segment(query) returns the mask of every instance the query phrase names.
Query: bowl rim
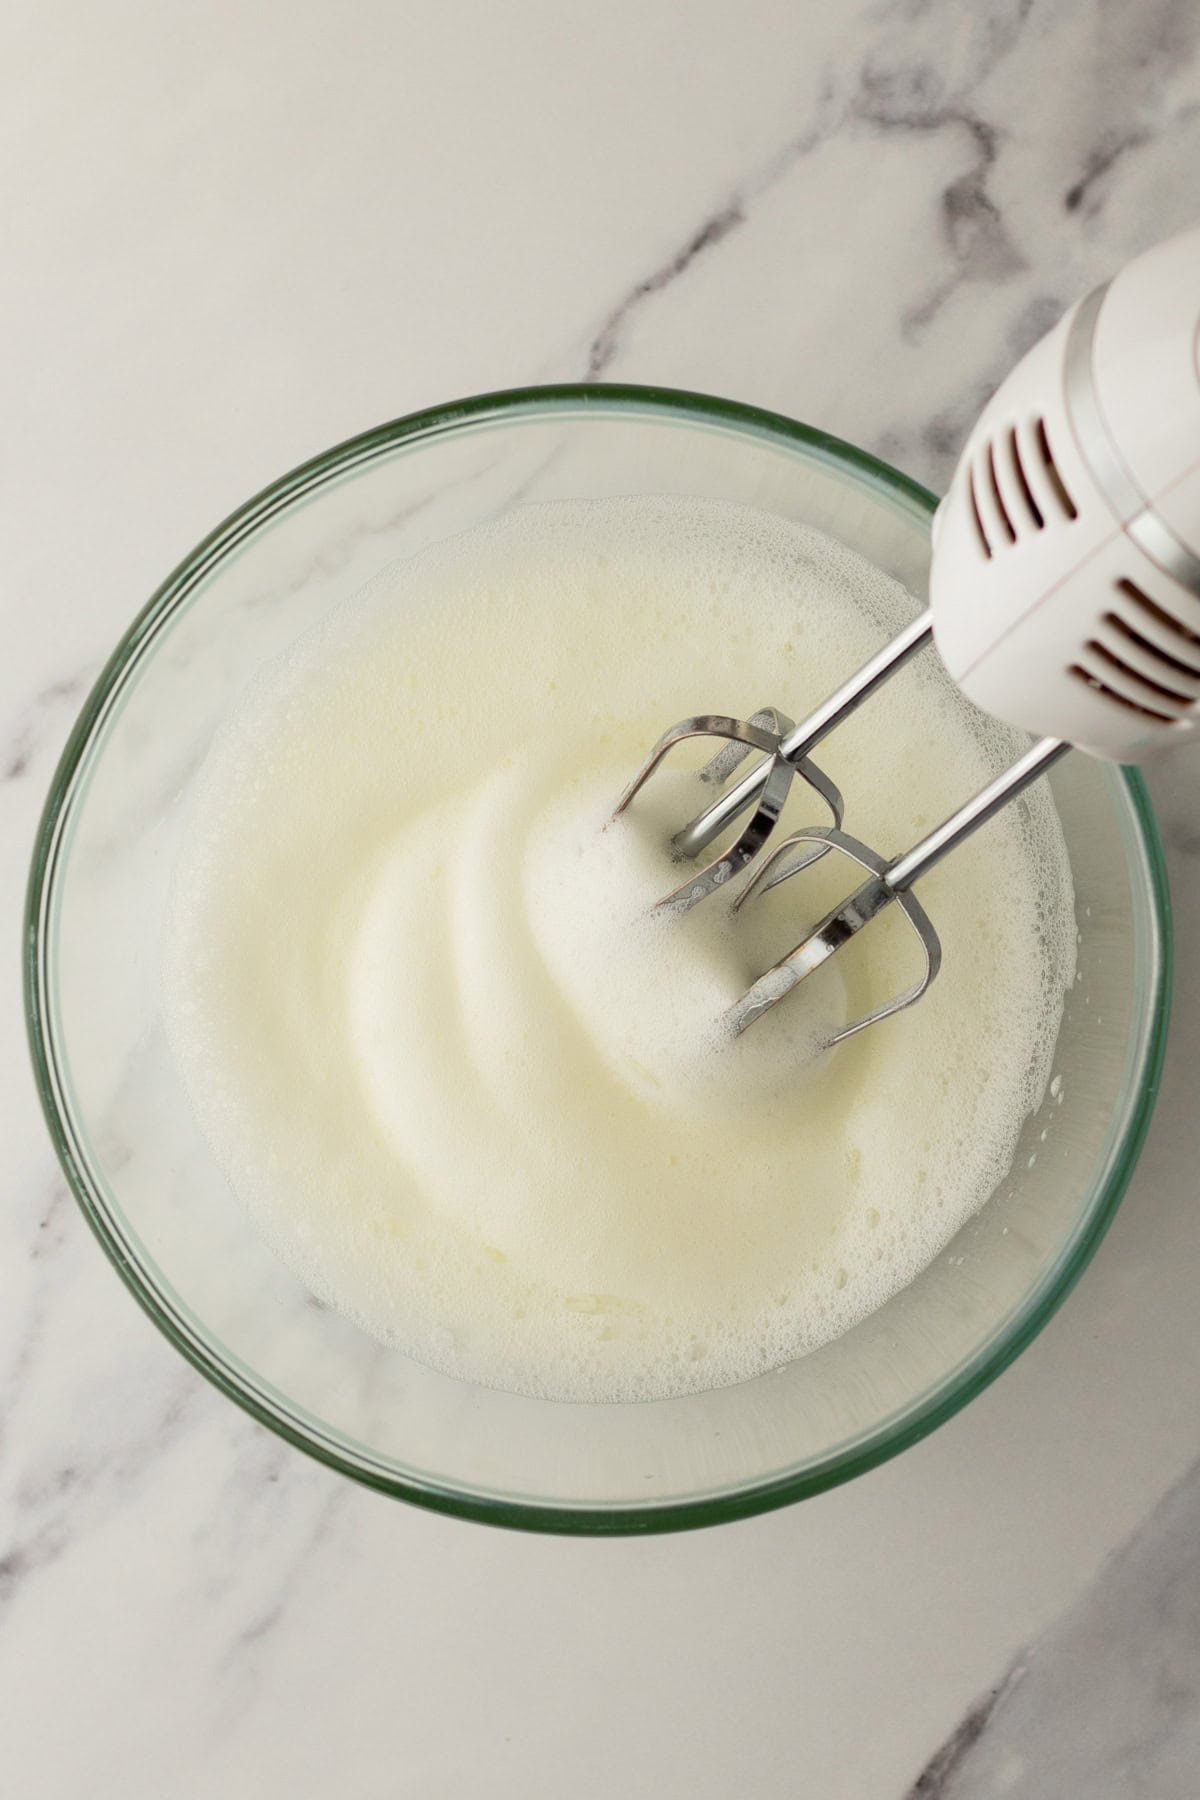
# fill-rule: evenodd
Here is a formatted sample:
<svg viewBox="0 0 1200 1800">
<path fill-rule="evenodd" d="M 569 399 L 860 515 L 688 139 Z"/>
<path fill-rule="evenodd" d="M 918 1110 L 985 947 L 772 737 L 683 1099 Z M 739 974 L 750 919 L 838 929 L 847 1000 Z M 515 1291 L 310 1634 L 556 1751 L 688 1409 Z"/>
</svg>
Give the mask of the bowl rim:
<svg viewBox="0 0 1200 1800">
<path fill-rule="evenodd" d="M 1076 1284 L 1107 1230 L 1128 1185 L 1154 1110 L 1166 1046 L 1173 955 L 1171 914 L 1161 839 L 1145 782 L 1137 770 L 1122 766 L 1119 773 L 1135 826 L 1150 909 L 1150 962 L 1138 1053 L 1128 1081 L 1133 1102 L 1105 1178 L 1058 1266 L 1009 1318 L 988 1346 L 900 1416 L 802 1468 L 719 1493 L 668 1501 L 582 1506 L 461 1490 L 387 1468 L 307 1429 L 301 1419 L 271 1405 L 211 1343 L 189 1330 L 126 1247 L 108 1208 L 77 1158 L 59 1094 L 53 1028 L 50 1022 L 47 931 L 62 840 L 86 751 L 142 650 L 200 579 L 271 518 L 336 476 L 385 455 L 406 439 L 431 438 L 478 425 L 558 412 L 690 421 L 731 429 L 831 464 L 931 517 L 938 503 L 934 494 L 882 460 L 826 432 L 761 407 L 704 394 L 656 386 L 572 383 L 499 390 L 420 410 L 351 437 L 291 469 L 232 512 L 181 561 L 141 609 L 100 671 L 80 711 L 54 773 L 38 826 L 26 895 L 22 962 L 27 1034 L 39 1098 L 59 1163 L 86 1220 L 127 1287 L 172 1345 L 217 1389 L 294 1447 L 365 1486 L 431 1510 L 500 1526 L 574 1535 L 629 1535 L 702 1527 L 764 1512 L 829 1489 L 887 1460 L 931 1432 L 987 1387 L 1036 1336 Z"/>
</svg>

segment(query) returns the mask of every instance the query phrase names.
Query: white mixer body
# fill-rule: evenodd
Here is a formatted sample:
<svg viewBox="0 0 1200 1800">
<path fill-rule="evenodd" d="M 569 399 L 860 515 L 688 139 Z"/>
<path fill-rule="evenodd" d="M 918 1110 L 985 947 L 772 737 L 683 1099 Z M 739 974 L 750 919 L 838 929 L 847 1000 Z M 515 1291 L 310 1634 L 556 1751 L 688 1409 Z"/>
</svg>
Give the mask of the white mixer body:
<svg viewBox="0 0 1200 1800">
<path fill-rule="evenodd" d="M 1112 761 L 1141 762 L 1200 733 L 1200 229 L 1194 229 L 1145 254 L 1073 309 L 1006 378 L 973 429 L 935 522 L 931 601 L 935 642 L 951 676 L 980 708 L 1039 735 L 1059 737 Z"/>
</svg>

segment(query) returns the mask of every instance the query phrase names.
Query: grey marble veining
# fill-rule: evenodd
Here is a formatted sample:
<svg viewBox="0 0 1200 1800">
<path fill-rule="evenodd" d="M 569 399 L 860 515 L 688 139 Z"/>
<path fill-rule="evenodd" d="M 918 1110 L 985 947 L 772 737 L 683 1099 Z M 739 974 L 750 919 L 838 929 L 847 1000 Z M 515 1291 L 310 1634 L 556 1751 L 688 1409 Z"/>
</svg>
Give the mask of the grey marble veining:
<svg viewBox="0 0 1200 1800">
<path fill-rule="evenodd" d="M 95 671 L 89 668 L 54 680 L 36 692 L 28 703 L 9 721 L 7 735 L 0 752 L 0 782 L 16 782 L 27 774 L 45 739 L 64 737 L 63 721 L 73 718 Z"/>
<path fill-rule="evenodd" d="M 621 354 L 639 319 L 705 259 L 732 257 L 776 189 L 796 204 L 838 149 L 862 168 L 865 181 L 886 186 L 892 160 L 930 161 L 939 175 L 909 242 L 898 241 L 888 218 L 866 251 L 896 283 L 898 305 L 885 323 L 895 335 L 898 365 L 918 352 L 926 393 L 918 400 L 904 384 L 905 418 L 879 416 L 880 385 L 868 379 L 863 394 L 876 412 L 849 435 L 941 489 L 979 407 L 1011 365 L 1078 296 L 1122 259 L 1191 218 L 1193 199 L 1180 173 L 1200 148 L 1200 107 L 1194 74 L 1200 18 L 1187 0 L 1156 0 L 1148 6 L 1045 7 L 1014 0 L 953 18 L 943 4 L 882 5 L 861 12 L 857 29 L 826 48 L 801 127 L 724 191 L 708 215 L 692 223 L 663 263 L 631 285 L 597 331 L 587 351 L 587 375 L 621 375 Z M 993 326 L 992 342 L 967 361 L 951 335 L 969 310 Z M 754 300 L 719 322 L 722 333 L 753 329 Z M 802 271 L 792 297 L 799 330 L 812 330 Z M 878 342 L 859 346 L 869 371 Z"/>
<path fill-rule="evenodd" d="M 1019 1656 L 989 1693 L 973 1707 L 912 1786 L 906 1800 L 998 1800 L 1002 1797 L 1086 1795 L 1092 1800 L 1118 1800 L 1144 1795 L 1155 1800 L 1195 1800 L 1200 1768 L 1200 1466 L 1196 1465 L 1113 1558 L 1083 1595 L 1046 1634 Z"/>
<path fill-rule="evenodd" d="M 538 380 L 646 381 L 723 393 L 809 420 L 941 487 L 982 398 L 1076 295 L 1195 212 L 1200 146 L 1200 14 L 1191 0 L 854 0 L 835 8 L 807 0 L 614 0 L 601 12 L 463 0 L 436 7 L 214 5 L 182 20 L 143 0 L 112 12 L 62 1 L 0 26 L 5 343 L 10 347 L 5 626 L 0 672 L 0 908 L 15 946 L 36 814 L 92 676 L 155 585 L 229 509 L 313 452 L 381 419 L 462 394 Z M 1176 1800 L 1197 1760 L 1197 1495 L 1200 1243 L 1193 1066 L 1200 1041 L 1200 825 L 1192 756 L 1153 774 L 1181 931 L 1174 1038 L 1155 1129 L 1113 1232 L 1074 1298 L 1008 1375 L 935 1437 L 850 1487 L 771 1518 L 671 1542 L 576 1544 L 517 1539 L 427 1517 L 352 1488 L 263 1433 L 180 1362 L 116 1281 L 66 1193 L 37 1112 L 11 955 L 0 1022 L 0 1284 L 0 1731 L 7 1792 L 43 1795 L 420 1798 L 527 1795 L 989 1800 L 994 1795 Z M 371 537 L 405 529 L 381 510 L 353 541 L 300 560 L 282 584 L 339 579 Z"/>
</svg>

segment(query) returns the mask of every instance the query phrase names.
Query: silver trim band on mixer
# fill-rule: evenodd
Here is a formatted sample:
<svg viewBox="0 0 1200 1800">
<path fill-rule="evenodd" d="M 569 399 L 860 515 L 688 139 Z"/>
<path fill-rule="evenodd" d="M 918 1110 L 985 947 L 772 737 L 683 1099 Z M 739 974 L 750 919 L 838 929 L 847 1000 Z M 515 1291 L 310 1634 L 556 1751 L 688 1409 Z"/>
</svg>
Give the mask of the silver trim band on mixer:
<svg viewBox="0 0 1200 1800">
<path fill-rule="evenodd" d="M 1175 535 L 1156 512 L 1149 510 L 1125 527 L 1126 533 L 1144 552 L 1147 556 L 1182 586 L 1200 598 L 1200 560 Z"/>
<path fill-rule="evenodd" d="M 1094 375 L 1094 343 L 1098 319 L 1109 284 L 1104 284 L 1086 297 L 1079 305 L 1068 332 L 1064 363 L 1064 395 L 1067 414 L 1081 455 L 1099 490 L 1119 520 L 1126 535 L 1165 573 L 1200 599 L 1200 559 L 1177 537 L 1139 488 L 1122 457 L 1099 404 Z"/>
</svg>

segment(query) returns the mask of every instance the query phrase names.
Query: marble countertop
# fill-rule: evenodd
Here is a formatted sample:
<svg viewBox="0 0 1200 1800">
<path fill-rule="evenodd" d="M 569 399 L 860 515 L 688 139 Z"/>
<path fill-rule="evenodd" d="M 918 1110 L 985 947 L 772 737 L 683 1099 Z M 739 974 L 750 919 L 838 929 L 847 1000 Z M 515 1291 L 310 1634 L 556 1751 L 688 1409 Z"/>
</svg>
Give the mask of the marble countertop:
<svg viewBox="0 0 1200 1800">
<path fill-rule="evenodd" d="M 474 390 L 585 376 L 695 387 L 765 404 L 854 439 L 938 488 L 982 398 L 1069 301 L 1136 250 L 1189 219 L 1200 165 L 1200 15 L 1193 0 L 852 0 L 615 0 L 589 8 L 541 0 L 214 1 L 199 7 L 50 0 L 2 23 L 5 652 L 0 659 L 0 906 L 13 947 L 34 821 L 65 734 L 98 663 L 160 577 L 234 504 L 313 451 L 388 417 Z M 0 1217 L 0 1787 L 24 1798 L 482 1800 L 531 1795 L 852 1800 L 1018 1797 L 1193 1800 L 1200 1784 L 1200 1120 L 1192 1084 L 1200 1045 L 1200 764 L 1186 752 L 1150 777 L 1166 837 L 1180 942 L 1173 1041 L 1156 1121 L 1127 1201 L 1085 1280 L 1037 1342 L 994 1387 L 926 1442 L 846 1488 L 765 1518 L 667 1540 L 588 1542 L 526 1538 L 425 1515 L 349 1485 L 254 1426 L 176 1358 L 114 1278 L 66 1193 L 36 1108 L 23 1039 L 15 954 L 5 959 L 0 1037 L 4 1204 Z"/>
</svg>

